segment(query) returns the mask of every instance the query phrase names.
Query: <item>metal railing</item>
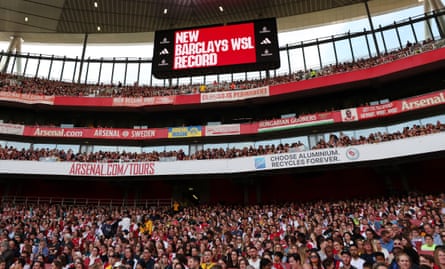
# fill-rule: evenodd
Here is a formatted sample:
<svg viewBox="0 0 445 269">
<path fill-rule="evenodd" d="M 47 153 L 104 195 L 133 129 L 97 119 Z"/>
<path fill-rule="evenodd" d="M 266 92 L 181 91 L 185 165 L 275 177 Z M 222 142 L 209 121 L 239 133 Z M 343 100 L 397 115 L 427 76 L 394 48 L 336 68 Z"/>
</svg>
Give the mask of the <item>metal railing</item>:
<svg viewBox="0 0 445 269">
<path fill-rule="evenodd" d="M 364 58 L 371 58 L 379 55 L 383 55 L 403 48 L 407 42 L 414 44 L 419 44 L 425 41 L 434 41 L 445 38 L 445 29 L 441 29 L 445 18 L 445 9 L 426 13 L 384 26 L 379 25 L 372 31 L 367 29 L 357 32 L 350 32 L 293 43 L 280 47 L 281 68 L 268 73 L 272 77 L 292 74 L 301 71 L 306 72 L 311 69 L 321 69 L 332 64 L 336 65 L 343 62 L 355 62 Z M 25 53 L 10 53 L 1 51 L 0 60 L 3 65 L 1 71 L 19 75 L 43 78 L 75 83 L 94 84 L 115 84 L 132 85 L 165 86 L 169 87 L 182 84 L 188 84 L 178 78 L 160 80 L 153 77 L 151 73 L 152 58 L 102 58 L 98 59 L 90 58 L 82 60 L 78 57 L 72 57 Z M 204 84 L 208 84 L 214 81 L 219 81 L 221 75 L 225 81 L 256 79 L 266 78 L 266 69 L 265 71 L 212 75 L 199 77 Z M 190 85 L 195 78 L 190 78 Z M 379 44 L 377 49 L 374 44 Z"/>
<path fill-rule="evenodd" d="M 38 196 L 14 196 L 2 196 L 1 201 L 2 205 L 8 204 L 13 205 L 17 204 L 26 205 L 60 204 L 66 206 L 87 206 L 110 207 L 143 207 L 147 208 L 152 207 L 163 207 L 172 205 L 172 199 L 130 199 L 108 198 L 63 197 L 56 196 L 52 197 Z"/>
</svg>

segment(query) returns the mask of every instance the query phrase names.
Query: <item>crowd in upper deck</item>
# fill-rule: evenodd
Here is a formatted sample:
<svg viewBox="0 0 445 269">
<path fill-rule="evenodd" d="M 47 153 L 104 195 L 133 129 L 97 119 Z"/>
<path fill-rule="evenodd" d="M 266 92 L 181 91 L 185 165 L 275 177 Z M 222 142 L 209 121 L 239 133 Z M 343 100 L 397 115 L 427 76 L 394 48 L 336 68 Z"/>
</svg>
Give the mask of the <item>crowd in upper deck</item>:
<svg viewBox="0 0 445 269">
<path fill-rule="evenodd" d="M 225 159 L 281 153 L 296 152 L 307 150 L 307 146 L 297 140 L 295 143 L 289 144 L 270 145 L 254 147 L 254 146 L 239 148 L 214 148 L 202 149 L 190 154 L 186 154 L 183 150 L 173 151 L 166 151 L 160 152 L 156 151 L 139 153 L 133 152 L 114 152 L 102 151 L 86 153 L 70 150 L 42 148 L 40 149 L 20 149 L 10 146 L 0 146 L 0 160 L 39 160 L 87 162 L 135 162 L 185 160 L 194 160 Z M 326 148 L 345 147 L 355 145 L 372 144 L 437 133 L 445 130 L 445 125 L 438 121 L 434 124 L 430 123 L 423 125 L 414 125 L 410 127 L 404 127 L 403 130 L 392 133 L 381 133 L 383 132 L 370 133 L 367 137 L 361 136 L 357 138 L 348 136 L 342 133 L 338 135 L 331 134 L 328 140 L 320 139 L 316 145 L 312 147 L 313 150 Z"/>
<path fill-rule="evenodd" d="M 329 65 L 317 70 L 310 69 L 305 71 L 301 70 L 291 74 L 254 80 L 227 82 L 216 82 L 206 85 L 180 85 L 172 87 L 161 87 L 136 85 L 130 86 L 119 83 L 116 85 L 92 85 L 62 82 L 38 78 L 27 78 L 4 73 L 0 75 L 0 91 L 28 94 L 52 96 L 79 96 L 102 97 L 106 96 L 111 97 L 140 97 L 165 96 L 191 94 L 203 92 L 208 92 L 234 90 L 239 90 L 283 83 L 303 80 L 340 73 L 349 72 L 355 70 L 364 69 L 394 61 L 418 53 L 435 49 L 441 46 L 442 42 L 434 42 L 429 40 L 419 44 L 413 44 L 409 43 L 402 49 L 390 52 L 379 57 L 375 57 L 366 59 L 358 59 L 352 62 L 339 63 L 335 65 Z"/>
<path fill-rule="evenodd" d="M 445 195 L 425 195 L 411 194 L 401 197 L 364 198 L 359 200 L 296 202 L 245 206 L 233 205 L 212 205 L 186 206 L 176 202 L 170 207 L 153 207 L 149 208 L 44 204 L 21 204 L 3 203 L 0 217 L 0 268 L 24 269 L 28 268 L 41 269 L 51 263 L 51 268 L 101 269 L 106 268 L 133 269 L 222 269 L 230 268 L 245 269 L 417 269 L 445 268 L 445 231 L 444 227 L 445 205 Z"/>
</svg>

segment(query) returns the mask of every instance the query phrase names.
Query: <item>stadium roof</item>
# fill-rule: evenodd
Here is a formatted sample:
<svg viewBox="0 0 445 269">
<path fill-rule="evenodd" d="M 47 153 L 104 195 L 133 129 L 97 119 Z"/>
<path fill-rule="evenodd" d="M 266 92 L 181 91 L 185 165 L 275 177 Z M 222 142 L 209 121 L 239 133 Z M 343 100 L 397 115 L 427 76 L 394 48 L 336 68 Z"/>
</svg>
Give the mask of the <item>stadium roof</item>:
<svg viewBox="0 0 445 269">
<path fill-rule="evenodd" d="M 69 41 L 73 36 L 78 35 L 82 36 L 86 33 L 102 35 L 95 41 L 100 42 L 117 42 L 116 35 L 106 36 L 111 33 L 150 33 L 159 30 L 228 23 L 262 18 L 277 17 L 279 30 L 305 27 L 366 16 L 363 0 L 0 0 L 0 37 L 15 35 L 20 35 L 28 41 L 40 39 L 48 42 Z M 371 13 L 376 14 L 419 4 L 420 0 L 368 0 Z M 121 42 L 150 41 L 152 35 L 141 37 L 119 38 Z"/>
</svg>

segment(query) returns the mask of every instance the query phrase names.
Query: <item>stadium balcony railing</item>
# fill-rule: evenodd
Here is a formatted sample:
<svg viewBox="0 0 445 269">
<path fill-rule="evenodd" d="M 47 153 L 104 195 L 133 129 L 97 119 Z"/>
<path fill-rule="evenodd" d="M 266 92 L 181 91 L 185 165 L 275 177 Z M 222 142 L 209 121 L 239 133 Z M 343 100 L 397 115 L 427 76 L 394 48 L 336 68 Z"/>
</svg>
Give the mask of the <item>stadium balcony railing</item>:
<svg viewBox="0 0 445 269">
<path fill-rule="evenodd" d="M 98 206 L 121 207 L 143 207 L 147 208 L 152 207 L 156 207 L 171 206 L 173 200 L 169 199 L 134 199 L 102 198 L 68 197 L 61 197 L 55 196 L 51 197 L 43 196 L 26 196 L 10 195 L 12 196 L 5 195 L 7 196 L 2 196 L 1 203 L 16 204 L 58 204 L 68 206 Z"/>
</svg>

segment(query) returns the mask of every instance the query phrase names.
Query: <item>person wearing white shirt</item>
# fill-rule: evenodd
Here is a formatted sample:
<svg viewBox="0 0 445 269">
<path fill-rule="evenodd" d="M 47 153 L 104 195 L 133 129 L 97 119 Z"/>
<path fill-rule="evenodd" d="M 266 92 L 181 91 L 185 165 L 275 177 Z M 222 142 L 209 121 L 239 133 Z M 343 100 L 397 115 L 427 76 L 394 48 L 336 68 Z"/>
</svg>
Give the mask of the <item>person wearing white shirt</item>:
<svg viewBox="0 0 445 269">
<path fill-rule="evenodd" d="M 365 260 L 359 257 L 358 249 L 356 245 L 354 244 L 349 246 L 349 251 L 351 255 L 351 265 L 358 269 L 363 269 L 363 265 L 365 262 Z"/>
</svg>

